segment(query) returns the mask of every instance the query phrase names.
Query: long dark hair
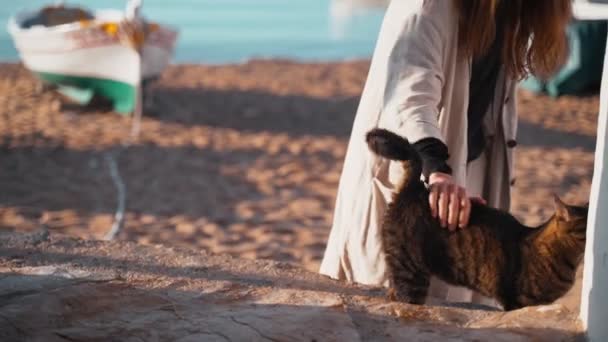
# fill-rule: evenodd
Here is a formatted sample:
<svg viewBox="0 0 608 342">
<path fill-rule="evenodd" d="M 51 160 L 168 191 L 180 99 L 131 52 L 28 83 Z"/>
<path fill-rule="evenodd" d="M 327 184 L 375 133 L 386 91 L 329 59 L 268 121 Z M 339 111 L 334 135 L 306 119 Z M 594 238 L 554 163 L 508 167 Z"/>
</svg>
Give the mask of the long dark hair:
<svg viewBox="0 0 608 342">
<path fill-rule="evenodd" d="M 504 64 L 508 72 L 512 77 L 520 79 L 530 74 L 541 76 L 548 76 L 556 70 L 564 62 L 568 52 L 568 45 L 565 33 L 567 25 L 572 17 L 572 0 L 453 0 L 459 13 L 459 37 L 460 43 L 469 57 L 480 57 L 490 48 L 496 34 L 496 17 L 498 9 L 504 17 L 504 45 L 502 53 Z M 506 1 L 505 6 L 500 6 L 501 1 Z"/>
</svg>

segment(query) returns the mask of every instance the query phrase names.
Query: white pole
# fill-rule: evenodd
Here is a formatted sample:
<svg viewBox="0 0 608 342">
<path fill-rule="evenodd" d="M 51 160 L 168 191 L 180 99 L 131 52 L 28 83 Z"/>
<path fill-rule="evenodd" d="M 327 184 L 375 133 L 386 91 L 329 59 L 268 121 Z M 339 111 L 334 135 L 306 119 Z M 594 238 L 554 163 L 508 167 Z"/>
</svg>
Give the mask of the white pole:
<svg viewBox="0 0 608 342">
<path fill-rule="evenodd" d="M 608 150 L 608 52 L 604 61 L 604 70 L 601 90 L 596 152 L 594 167 L 594 173 L 591 190 L 586 250 L 584 264 L 584 274 L 580 316 L 584 326 L 587 330 L 589 340 L 595 342 L 608 341 Z"/>
<path fill-rule="evenodd" d="M 135 107 L 132 118 L 131 137 L 131 141 L 134 141 L 138 139 L 140 132 L 141 121 L 143 109 L 143 104 L 144 90 L 142 82 L 143 68 L 143 46 L 144 42 L 139 42 L 134 38 L 139 35 L 140 30 L 144 31 L 143 22 L 141 16 L 141 9 L 143 5 L 143 0 L 129 0 L 126 7 L 125 14 L 127 21 L 130 21 L 130 26 L 134 29 L 130 33 L 134 35 L 131 42 L 136 49 L 139 55 L 139 78 L 136 90 L 136 96 Z"/>
<path fill-rule="evenodd" d="M 143 4 L 143 0 L 131 0 L 127 2 L 126 11 L 125 9 L 126 17 L 127 19 L 132 20 L 139 17 L 140 15 L 141 8 Z"/>
</svg>

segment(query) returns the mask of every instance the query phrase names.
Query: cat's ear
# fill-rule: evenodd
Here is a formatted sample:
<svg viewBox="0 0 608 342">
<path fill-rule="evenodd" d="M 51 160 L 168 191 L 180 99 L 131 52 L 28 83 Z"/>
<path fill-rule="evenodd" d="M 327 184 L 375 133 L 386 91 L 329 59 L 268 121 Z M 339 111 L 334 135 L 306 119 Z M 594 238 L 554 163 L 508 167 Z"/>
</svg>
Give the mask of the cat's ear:
<svg viewBox="0 0 608 342">
<path fill-rule="evenodd" d="M 555 214 L 557 218 L 567 222 L 571 220 L 572 218 L 572 214 L 570 211 L 569 207 L 555 194 L 553 194 L 554 199 L 555 213 Z"/>
</svg>

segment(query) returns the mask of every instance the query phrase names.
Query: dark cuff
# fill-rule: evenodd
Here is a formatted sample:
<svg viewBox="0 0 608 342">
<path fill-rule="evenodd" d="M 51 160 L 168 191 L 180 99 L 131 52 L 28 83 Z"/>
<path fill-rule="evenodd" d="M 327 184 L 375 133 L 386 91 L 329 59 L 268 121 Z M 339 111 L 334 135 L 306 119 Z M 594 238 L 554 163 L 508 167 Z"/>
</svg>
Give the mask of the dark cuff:
<svg viewBox="0 0 608 342">
<path fill-rule="evenodd" d="M 413 144 L 413 147 L 417 150 L 421 157 L 423 165 L 423 174 L 426 180 L 429 176 L 429 175 L 435 172 L 440 172 L 448 174 L 452 174 L 452 170 L 447 163 L 449 157 L 448 148 L 441 140 L 434 138 L 425 138 Z"/>
</svg>

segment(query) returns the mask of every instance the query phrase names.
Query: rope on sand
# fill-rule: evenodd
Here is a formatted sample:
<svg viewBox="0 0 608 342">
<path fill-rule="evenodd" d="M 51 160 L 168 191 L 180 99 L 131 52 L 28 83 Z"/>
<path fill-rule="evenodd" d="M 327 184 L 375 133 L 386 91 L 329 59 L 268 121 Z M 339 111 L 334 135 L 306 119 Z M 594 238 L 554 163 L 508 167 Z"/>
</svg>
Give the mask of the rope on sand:
<svg viewBox="0 0 608 342">
<path fill-rule="evenodd" d="M 117 164 L 113 156 L 109 153 L 106 153 L 105 158 L 110 170 L 110 174 L 117 190 L 117 209 L 115 213 L 113 224 L 109 232 L 105 235 L 104 240 L 114 240 L 120 231 L 124 220 L 124 214 L 126 203 L 126 187 L 120 176 Z M 123 149 L 129 147 L 134 142 L 138 140 L 141 129 L 141 122 L 143 111 L 144 88 L 141 83 L 137 88 L 137 97 L 136 106 L 134 111 L 132 120 L 131 133 L 129 138 L 123 146 Z"/>
<path fill-rule="evenodd" d="M 120 231 L 124 217 L 124 214 L 126 202 L 126 187 L 120 176 L 118 169 L 117 164 L 113 156 L 109 153 L 104 155 L 110 171 L 110 175 L 113 181 L 117 191 L 117 209 L 115 213 L 114 220 L 113 224 L 109 232 L 104 236 L 104 240 L 113 240 L 117 236 Z"/>
</svg>

